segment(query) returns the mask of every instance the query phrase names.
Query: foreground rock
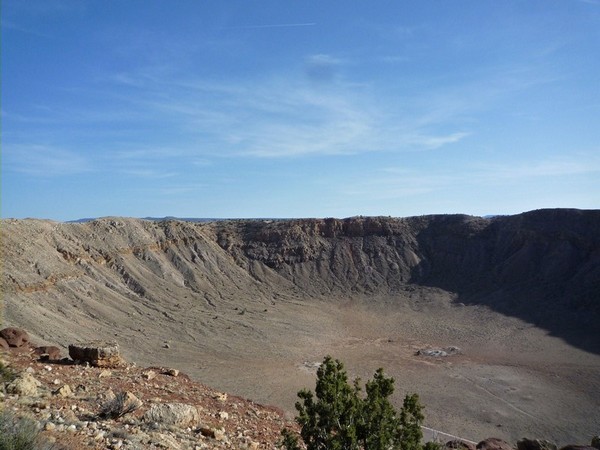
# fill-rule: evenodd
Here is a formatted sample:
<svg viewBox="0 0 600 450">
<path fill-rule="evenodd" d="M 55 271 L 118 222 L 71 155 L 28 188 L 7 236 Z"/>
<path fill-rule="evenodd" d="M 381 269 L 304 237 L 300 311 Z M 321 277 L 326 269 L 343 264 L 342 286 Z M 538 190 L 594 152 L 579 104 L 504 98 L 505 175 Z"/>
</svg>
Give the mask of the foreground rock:
<svg viewBox="0 0 600 450">
<path fill-rule="evenodd" d="M 25 372 L 20 375 L 17 378 L 7 385 L 6 389 L 9 394 L 14 394 L 24 396 L 38 396 L 38 388 L 41 384 L 31 373 Z"/>
<path fill-rule="evenodd" d="M 175 403 L 163 403 L 153 405 L 146 413 L 143 418 L 146 422 L 158 424 L 160 426 L 177 426 L 184 427 L 196 425 L 199 418 L 198 410 L 193 406 L 187 404 Z"/>
<path fill-rule="evenodd" d="M 501 439 L 495 438 L 488 438 L 478 443 L 476 447 L 477 450 L 513 450 L 513 447 L 507 442 Z"/>
<path fill-rule="evenodd" d="M 557 450 L 557 445 L 547 440 L 535 439 L 529 439 L 525 438 L 518 441 L 517 444 L 517 450 Z"/>
<path fill-rule="evenodd" d="M 57 361 L 61 359 L 61 353 L 59 348 L 55 346 L 39 346 L 34 349 L 34 354 L 39 355 L 42 360 Z"/>
<path fill-rule="evenodd" d="M 98 341 L 94 341 L 87 343 L 73 344 L 69 345 L 69 356 L 75 361 L 81 363 L 88 363 L 92 366 L 106 368 L 115 368 L 122 367 L 125 363 L 120 354 L 119 347 L 116 342 Z"/>
<path fill-rule="evenodd" d="M 444 446 L 445 449 L 451 450 L 476 450 L 476 448 L 475 444 L 455 439 L 455 440 L 448 441 Z"/>
<path fill-rule="evenodd" d="M 42 441 L 64 450 L 92 449 L 96 450 L 109 449 L 136 450 L 147 449 L 276 449 L 282 427 L 295 427 L 284 419 L 283 412 L 275 408 L 259 405 L 251 401 L 212 390 L 180 373 L 175 376 L 175 370 L 152 370 L 130 366 L 107 369 L 90 364 L 98 359 L 102 364 L 104 358 L 88 358 L 90 365 L 48 364 L 40 360 L 37 355 L 12 347 L 5 357 L 9 370 L 17 376 L 9 382 L 0 383 L 0 396 L 5 407 L 20 417 L 29 416 L 41 434 Z M 143 376 L 151 371 L 152 377 Z"/>
<path fill-rule="evenodd" d="M 10 327 L 0 330 L 0 337 L 4 339 L 9 346 L 19 348 L 24 346 L 30 342 L 29 336 L 27 332 L 19 328 Z"/>
</svg>

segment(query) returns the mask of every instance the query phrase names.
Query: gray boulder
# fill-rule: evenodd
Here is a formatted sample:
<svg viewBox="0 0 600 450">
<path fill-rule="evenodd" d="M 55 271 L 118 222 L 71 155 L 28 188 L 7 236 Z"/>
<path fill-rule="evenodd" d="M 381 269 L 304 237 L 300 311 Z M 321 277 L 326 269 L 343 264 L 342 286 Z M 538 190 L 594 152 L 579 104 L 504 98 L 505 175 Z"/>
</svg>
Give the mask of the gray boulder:
<svg viewBox="0 0 600 450">
<path fill-rule="evenodd" d="M 7 385 L 7 392 L 10 394 L 14 394 L 26 396 L 38 396 L 38 388 L 41 384 L 33 375 L 27 372 L 23 372 L 25 373 L 20 374 L 17 378 Z"/>
<path fill-rule="evenodd" d="M 144 414 L 144 421 L 152 423 L 156 423 L 160 426 L 174 426 L 185 427 L 195 425 L 199 419 L 199 414 L 196 407 L 187 404 L 175 403 L 160 403 L 152 405 L 150 409 Z"/>
</svg>

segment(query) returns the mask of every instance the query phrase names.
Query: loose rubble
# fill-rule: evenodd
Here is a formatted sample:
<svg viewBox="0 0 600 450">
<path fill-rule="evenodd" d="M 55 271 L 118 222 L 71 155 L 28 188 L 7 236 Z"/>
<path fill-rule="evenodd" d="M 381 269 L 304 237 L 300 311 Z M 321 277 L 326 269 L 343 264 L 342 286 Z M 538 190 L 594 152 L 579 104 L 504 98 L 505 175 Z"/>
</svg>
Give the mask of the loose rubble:
<svg viewBox="0 0 600 450">
<path fill-rule="evenodd" d="M 47 359 L 48 352 L 35 351 L 37 347 L 22 338 L 18 347 L 14 346 L 2 354 L 6 365 L 17 374 L 13 381 L 0 387 L 5 407 L 36 421 L 43 437 L 49 441 L 60 443 L 62 449 L 174 449 L 276 449 L 282 427 L 294 427 L 277 408 L 260 405 L 248 400 L 218 392 L 192 380 L 177 369 L 161 367 L 139 368 L 123 360 L 115 343 L 88 343 L 69 346 L 69 355 L 77 357 L 78 364 L 72 359 Z M 114 408 L 122 407 L 125 413 L 117 418 L 101 415 L 102 408 L 112 402 Z M 123 404 L 115 401 L 120 397 Z"/>
</svg>

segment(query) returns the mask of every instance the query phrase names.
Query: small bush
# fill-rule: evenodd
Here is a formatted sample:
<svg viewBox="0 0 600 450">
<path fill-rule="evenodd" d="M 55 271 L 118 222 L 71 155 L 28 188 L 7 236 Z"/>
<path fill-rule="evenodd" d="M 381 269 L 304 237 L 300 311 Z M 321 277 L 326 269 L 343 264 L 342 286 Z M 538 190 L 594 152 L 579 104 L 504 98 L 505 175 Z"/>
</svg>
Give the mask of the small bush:
<svg viewBox="0 0 600 450">
<path fill-rule="evenodd" d="M 40 434 L 40 431 L 35 421 L 24 417 L 17 417 L 9 411 L 5 410 L 0 412 L 0 450 L 48 450 L 53 448 L 53 445 L 44 441 Z"/>
<path fill-rule="evenodd" d="M 12 382 L 16 377 L 16 375 L 14 371 L 9 367 L 4 364 L 4 362 L 0 361 L 0 383 L 5 384 Z"/>
<path fill-rule="evenodd" d="M 444 445 L 438 442 L 430 441 L 426 443 L 424 447 L 424 450 L 442 450 L 444 447 Z"/>
<path fill-rule="evenodd" d="M 126 392 L 119 392 L 112 398 L 107 401 L 102 405 L 98 414 L 99 417 L 105 419 L 117 419 L 138 409 L 139 405 L 130 401 L 129 400 Z"/>
</svg>

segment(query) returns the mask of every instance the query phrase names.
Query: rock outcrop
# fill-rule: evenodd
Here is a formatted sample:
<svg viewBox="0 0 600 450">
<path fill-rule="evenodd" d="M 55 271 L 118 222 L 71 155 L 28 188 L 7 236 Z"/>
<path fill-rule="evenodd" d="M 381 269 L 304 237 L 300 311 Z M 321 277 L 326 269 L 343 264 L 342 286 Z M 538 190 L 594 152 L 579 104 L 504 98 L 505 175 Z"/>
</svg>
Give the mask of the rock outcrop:
<svg viewBox="0 0 600 450">
<path fill-rule="evenodd" d="M 95 367 L 110 368 L 121 367 L 125 363 L 120 354 L 119 346 L 116 342 L 96 341 L 92 341 L 94 342 L 73 344 L 69 345 L 69 355 L 75 362 L 82 363 L 88 363 Z"/>
<path fill-rule="evenodd" d="M 12 327 L 8 327 L 0 330 L 0 337 L 4 339 L 7 344 L 11 347 L 15 347 L 19 348 L 27 345 L 30 341 L 28 333 L 24 330 L 18 328 Z"/>
</svg>

